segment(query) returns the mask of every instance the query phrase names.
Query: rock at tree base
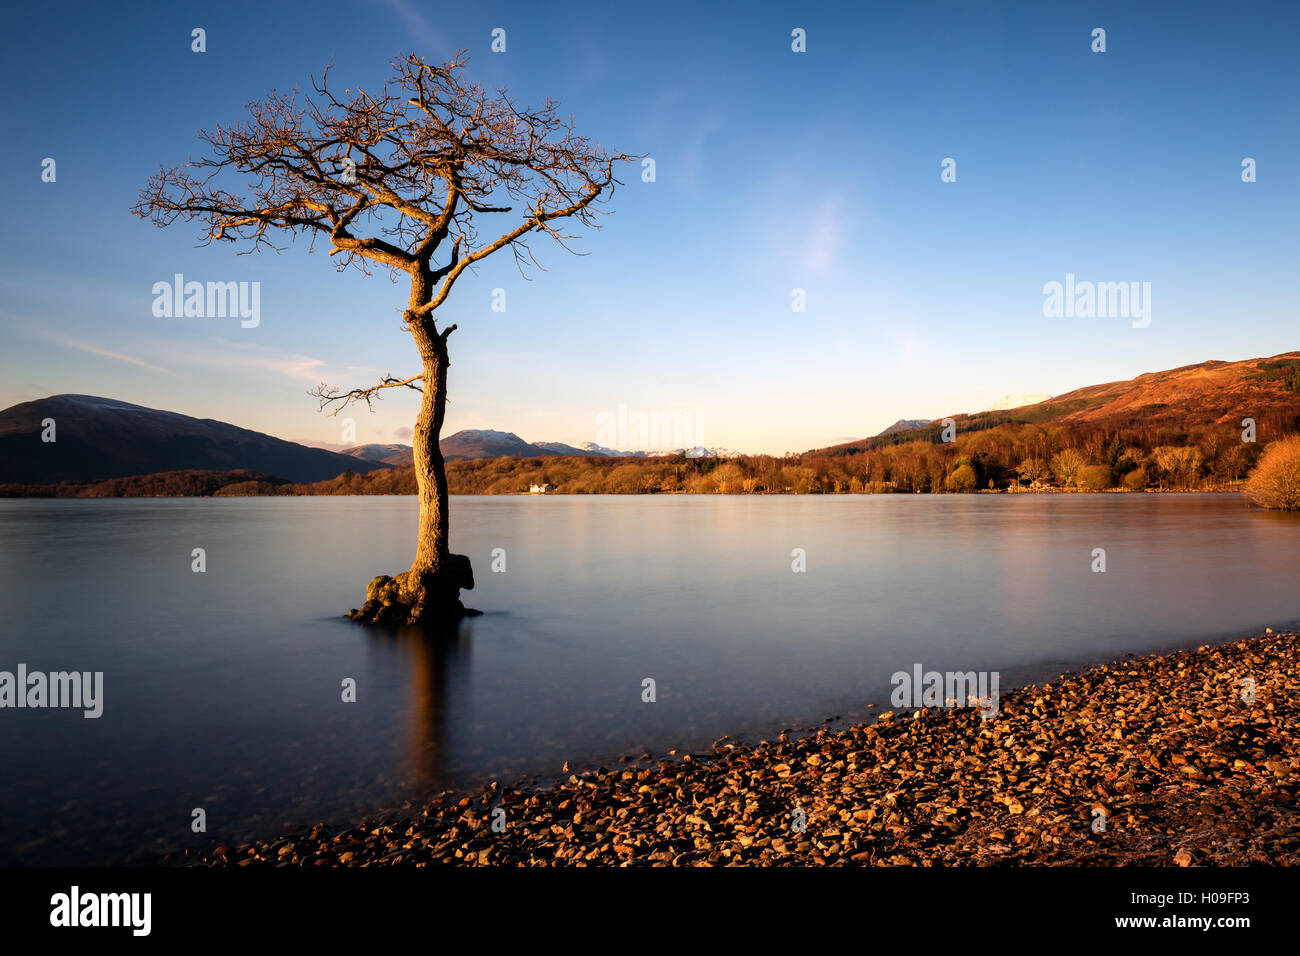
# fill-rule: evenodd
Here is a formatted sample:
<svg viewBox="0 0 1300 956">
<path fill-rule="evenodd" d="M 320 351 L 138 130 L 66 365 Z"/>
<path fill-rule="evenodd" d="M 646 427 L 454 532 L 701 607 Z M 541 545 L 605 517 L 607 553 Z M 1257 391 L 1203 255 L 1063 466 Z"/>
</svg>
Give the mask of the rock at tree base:
<svg viewBox="0 0 1300 956">
<path fill-rule="evenodd" d="M 380 575 L 374 578 L 367 587 L 365 604 L 359 609 L 352 609 L 347 615 L 350 619 L 363 623 L 406 624 L 439 624 L 482 613 L 463 606 L 459 596 L 460 589 L 473 589 L 474 581 L 471 563 L 466 555 L 450 554 L 445 564 L 437 572 L 425 571 L 414 576 L 408 571 L 395 576 Z"/>
</svg>

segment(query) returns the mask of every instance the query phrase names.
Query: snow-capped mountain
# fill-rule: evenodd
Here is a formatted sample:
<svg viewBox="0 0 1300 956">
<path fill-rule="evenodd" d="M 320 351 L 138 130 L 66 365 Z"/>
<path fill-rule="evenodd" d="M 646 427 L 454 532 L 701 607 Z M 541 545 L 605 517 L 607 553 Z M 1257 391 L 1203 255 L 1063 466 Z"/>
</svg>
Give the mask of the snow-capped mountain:
<svg viewBox="0 0 1300 956">
<path fill-rule="evenodd" d="M 1040 403 L 1053 397 L 1047 394 L 1013 394 L 1004 397 L 989 407 L 986 411 L 992 411 L 1007 410 Z"/>
</svg>

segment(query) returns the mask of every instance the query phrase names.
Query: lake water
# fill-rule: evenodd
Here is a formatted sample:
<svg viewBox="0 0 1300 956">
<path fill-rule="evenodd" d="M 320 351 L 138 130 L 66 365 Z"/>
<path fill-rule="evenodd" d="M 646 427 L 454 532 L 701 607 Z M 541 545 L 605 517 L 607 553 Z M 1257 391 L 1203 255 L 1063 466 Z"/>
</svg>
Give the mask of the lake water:
<svg viewBox="0 0 1300 956">
<path fill-rule="evenodd" d="M 891 673 L 902 670 L 997 670 L 1007 686 L 1105 660 L 1284 626 L 1300 620 L 1300 520 L 1247 508 L 1239 497 L 1206 495 L 476 497 L 452 499 L 452 548 L 473 558 L 478 585 L 466 602 L 485 611 L 448 640 L 367 630 L 342 619 L 374 574 L 401 571 L 413 554 L 416 502 L 411 498 L 0 500 L 0 669 L 104 671 L 104 715 L 95 721 L 69 710 L 0 709 L 0 863 L 108 863 L 189 845 L 230 842 L 324 819 L 339 822 L 442 790 L 587 766 L 612 765 L 621 754 L 702 748 L 723 735 L 754 740 L 888 703 Z M 190 833 L 192 809 L 206 811 L 207 834 Z M 191 571 L 193 548 L 206 551 L 206 573 Z M 356 681 L 356 703 L 341 701 L 344 678 Z M 1105 548 L 1106 573 L 1092 572 L 1095 548 Z M 806 572 L 791 571 L 795 548 L 806 552 Z M 505 550 L 505 573 L 489 570 L 497 548 Z M 645 678 L 656 681 L 656 701 L 642 702 Z"/>
</svg>

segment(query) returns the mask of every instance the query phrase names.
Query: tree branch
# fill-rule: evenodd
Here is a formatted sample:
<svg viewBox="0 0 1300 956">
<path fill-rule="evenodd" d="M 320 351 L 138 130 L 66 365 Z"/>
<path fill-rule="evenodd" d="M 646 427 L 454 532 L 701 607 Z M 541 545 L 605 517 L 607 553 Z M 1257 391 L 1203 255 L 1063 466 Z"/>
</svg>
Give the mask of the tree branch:
<svg viewBox="0 0 1300 956">
<path fill-rule="evenodd" d="M 613 195 L 615 164 L 638 158 L 608 151 L 575 132 L 572 119 L 561 118 L 554 100 L 532 109 L 516 106 L 504 89 L 489 92 L 464 78 L 467 57 L 462 51 L 446 64 L 436 66 L 413 54 L 392 61 L 393 74 L 378 92 L 330 90 L 329 66 L 307 95 L 273 93 L 249 104 L 247 119 L 199 133 L 210 155 L 180 166 L 157 171 L 131 211 L 164 227 L 180 219 L 204 224 L 203 243 L 221 240 L 247 244 L 247 251 L 277 247 L 270 238 L 278 233 L 326 240 L 339 269 L 375 263 L 412 276 L 411 306 L 419 317 L 438 309 L 466 269 L 510 245 L 520 268 L 539 265 L 526 239 L 531 232 L 545 233 L 567 250 L 569 236 L 554 224 L 566 218 L 597 229 L 595 204 Z M 519 209 L 524 219 L 489 242 L 479 240 L 478 221 Z M 452 246 L 445 264 L 434 266 L 434 256 L 449 238 Z"/>
<path fill-rule="evenodd" d="M 387 374 L 378 385 L 344 391 L 323 382 L 308 393 L 319 400 L 319 409 L 324 410 L 327 406 L 334 405 L 334 410 L 332 414 L 336 415 L 354 403 L 364 400 L 372 412 L 374 400 L 380 397 L 378 393 L 385 389 L 397 387 L 407 387 L 422 393 L 423 389 L 413 383 L 423 379 L 424 372 L 401 381 Z"/>
</svg>

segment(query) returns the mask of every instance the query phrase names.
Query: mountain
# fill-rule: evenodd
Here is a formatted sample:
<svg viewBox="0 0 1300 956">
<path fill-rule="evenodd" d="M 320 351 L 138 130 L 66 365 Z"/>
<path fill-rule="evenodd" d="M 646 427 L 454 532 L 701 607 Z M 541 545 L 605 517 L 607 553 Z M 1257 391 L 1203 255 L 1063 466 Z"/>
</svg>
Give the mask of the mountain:
<svg viewBox="0 0 1300 956">
<path fill-rule="evenodd" d="M 1300 404 L 1300 350 L 1268 357 L 1229 362 L 1216 360 L 1140 375 L 1132 379 L 1084 387 L 1058 396 L 1031 408 L 1035 414 L 1049 413 L 1053 420 L 1120 427 L 1133 424 L 1186 426 L 1225 423 L 1239 424 L 1242 417 L 1261 418 L 1270 414 L 1294 414 Z"/>
<path fill-rule="evenodd" d="M 741 457 L 741 453 L 729 449 L 698 446 L 668 450 L 645 451 L 647 450 L 625 451 L 613 449 L 590 442 L 585 442 L 580 446 L 583 450 L 581 454 L 607 457 L 640 458 L 674 457 L 681 454 L 688 458 L 724 458 Z"/>
<path fill-rule="evenodd" d="M 1113 429 L 1140 427 L 1186 429 L 1215 425 L 1240 426 L 1242 418 L 1253 418 L 1258 422 L 1271 417 L 1282 423 L 1300 419 L 1300 350 L 1267 357 L 1230 362 L 1215 360 L 1139 375 L 1132 379 L 1087 386 L 1039 402 L 969 414 L 952 414 L 958 433 L 992 428 L 1005 423 L 1087 425 Z M 874 437 L 815 450 L 820 453 L 847 454 L 901 441 L 937 441 L 942 426 L 938 420 L 910 429 L 889 428 Z M 1005 401 L 1037 396 L 1009 396 Z"/>
<path fill-rule="evenodd" d="M 597 455 L 607 457 L 646 457 L 646 451 L 632 452 L 621 451 L 603 446 L 592 442 L 582 442 L 581 447 L 585 453 L 591 455 Z"/>
<path fill-rule="evenodd" d="M 900 419 L 885 429 L 878 433 L 877 437 L 894 434 L 919 428 L 930 424 L 932 420 L 926 419 L 918 419 L 912 420 Z"/>
<path fill-rule="evenodd" d="M 730 449 L 720 448 L 710 448 L 702 446 L 697 446 L 687 449 L 678 449 L 670 454 L 682 454 L 687 458 L 730 458 L 743 457 L 742 453 Z"/>
<path fill-rule="evenodd" d="M 559 442 L 535 442 L 534 445 L 543 450 L 547 455 L 568 456 L 590 456 L 593 452 Z"/>
<path fill-rule="evenodd" d="M 626 452 L 604 447 L 591 442 L 585 442 L 576 447 L 562 442 L 528 442 L 513 433 L 487 429 L 462 431 L 442 439 L 440 445 L 447 460 L 489 458 L 506 456 L 520 458 L 553 456 L 576 457 L 648 457 L 646 451 Z"/>
<path fill-rule="evenodd" d="M 638 450 L 634 451 L 617 450 L 588 441 L 577 447 L 557 442 L 538 442 L 534 444 L 547 451 L 547 454 L 628 458 L 634 457 L 641 458 L 680 453 L 680 449 L 675 452 Z"/>
<path fill-rule="evenodd" d="M 536 445 L 527 442 L 514 433 L 486 429 L 476 430 L 463 430 L 440 440 L 440 446 L 447 460 L 505 457 L 543 457 L 551 453 Z"/>
<path fill-rule="evenodd" d="M 400 444 L 369 444 L 346 449 L 345 453 L 309 447 L 224 423 L 93 396 L 65 394 L 17 405 L 0 412 L 0 484 L 27 485 L 101 481 L 166 472 L 240 470 L 299 483 L 325 481 L 348 471 L 363 473 L 411 466 L 411 448 Z M 1267 357 L 1230 362 L 1214 360 L 1081 388 L 1031 404 L 1018 401 L 1040 396 L 1013 395 L 996 404 L 1015 406 L 952 416 L 960 434 L 1008 424 L 1062 424 L 1117 432 L 1123 429 L 1160 430 L 1177 433 L 1211 426 L 1239 428 L 1247 417 L 1279 434 L 1300 428 L 1300 350 Z M 484 429 L 460 431 L 441 440 L 447 460 L 505 457 L 591 456 L 645 458 L 684 454 L 688 457 L 735 457 L 728 449 L 699 447 L 671 452 L 621 451 L 586 442 L 577 447 L 557 442 L 530 443 L 511 432 Z M 817 453 L 844 455 L 889 444 L 940 441 L 941 421 L 900 420 L 874 437 L 818 449 Z M 42 442 L 45 420 L 54 420 L 55 442 Z M 168 479 L 167 487 L 200 479 L 183 475 Z"/>
<path fill-rule="evenodd" d="M 440 444 L 445 459 L 470 459 L 500 457 L 587 456 L 593 452 L 558 442 L 527 442 L 514 433 L 494 430 L 462 430 L 441 439 Z M 404 444 L 368 444 L 342 450 L 342 454 L 398 467 L 410 467 L 413 463 L 413 448 Z"/>
<path fill-rule="evenodd" d="M 393 443 L 395 444 L 369 444 L 343 449 L 341 454 L 359 458 L 363 460 L 401 467 L 413 465 L 413 448 L 408 445 Z"/>
<path fill-rule="evenodd" d="M 0 412 L 0 483 L 46 484 L 64 481 L 88 481 L 182 470 L 250 470 L 303 483 L 333 478 L 349 469 L 363 473 L 385 466 L 321 449 L 310 448 L 214 420 L 202 419 L 95 396 L 65 394 L 16 405 Z M 54 422 L 54 442 L 41 441 L 46 419 Z"/>
</svg>

